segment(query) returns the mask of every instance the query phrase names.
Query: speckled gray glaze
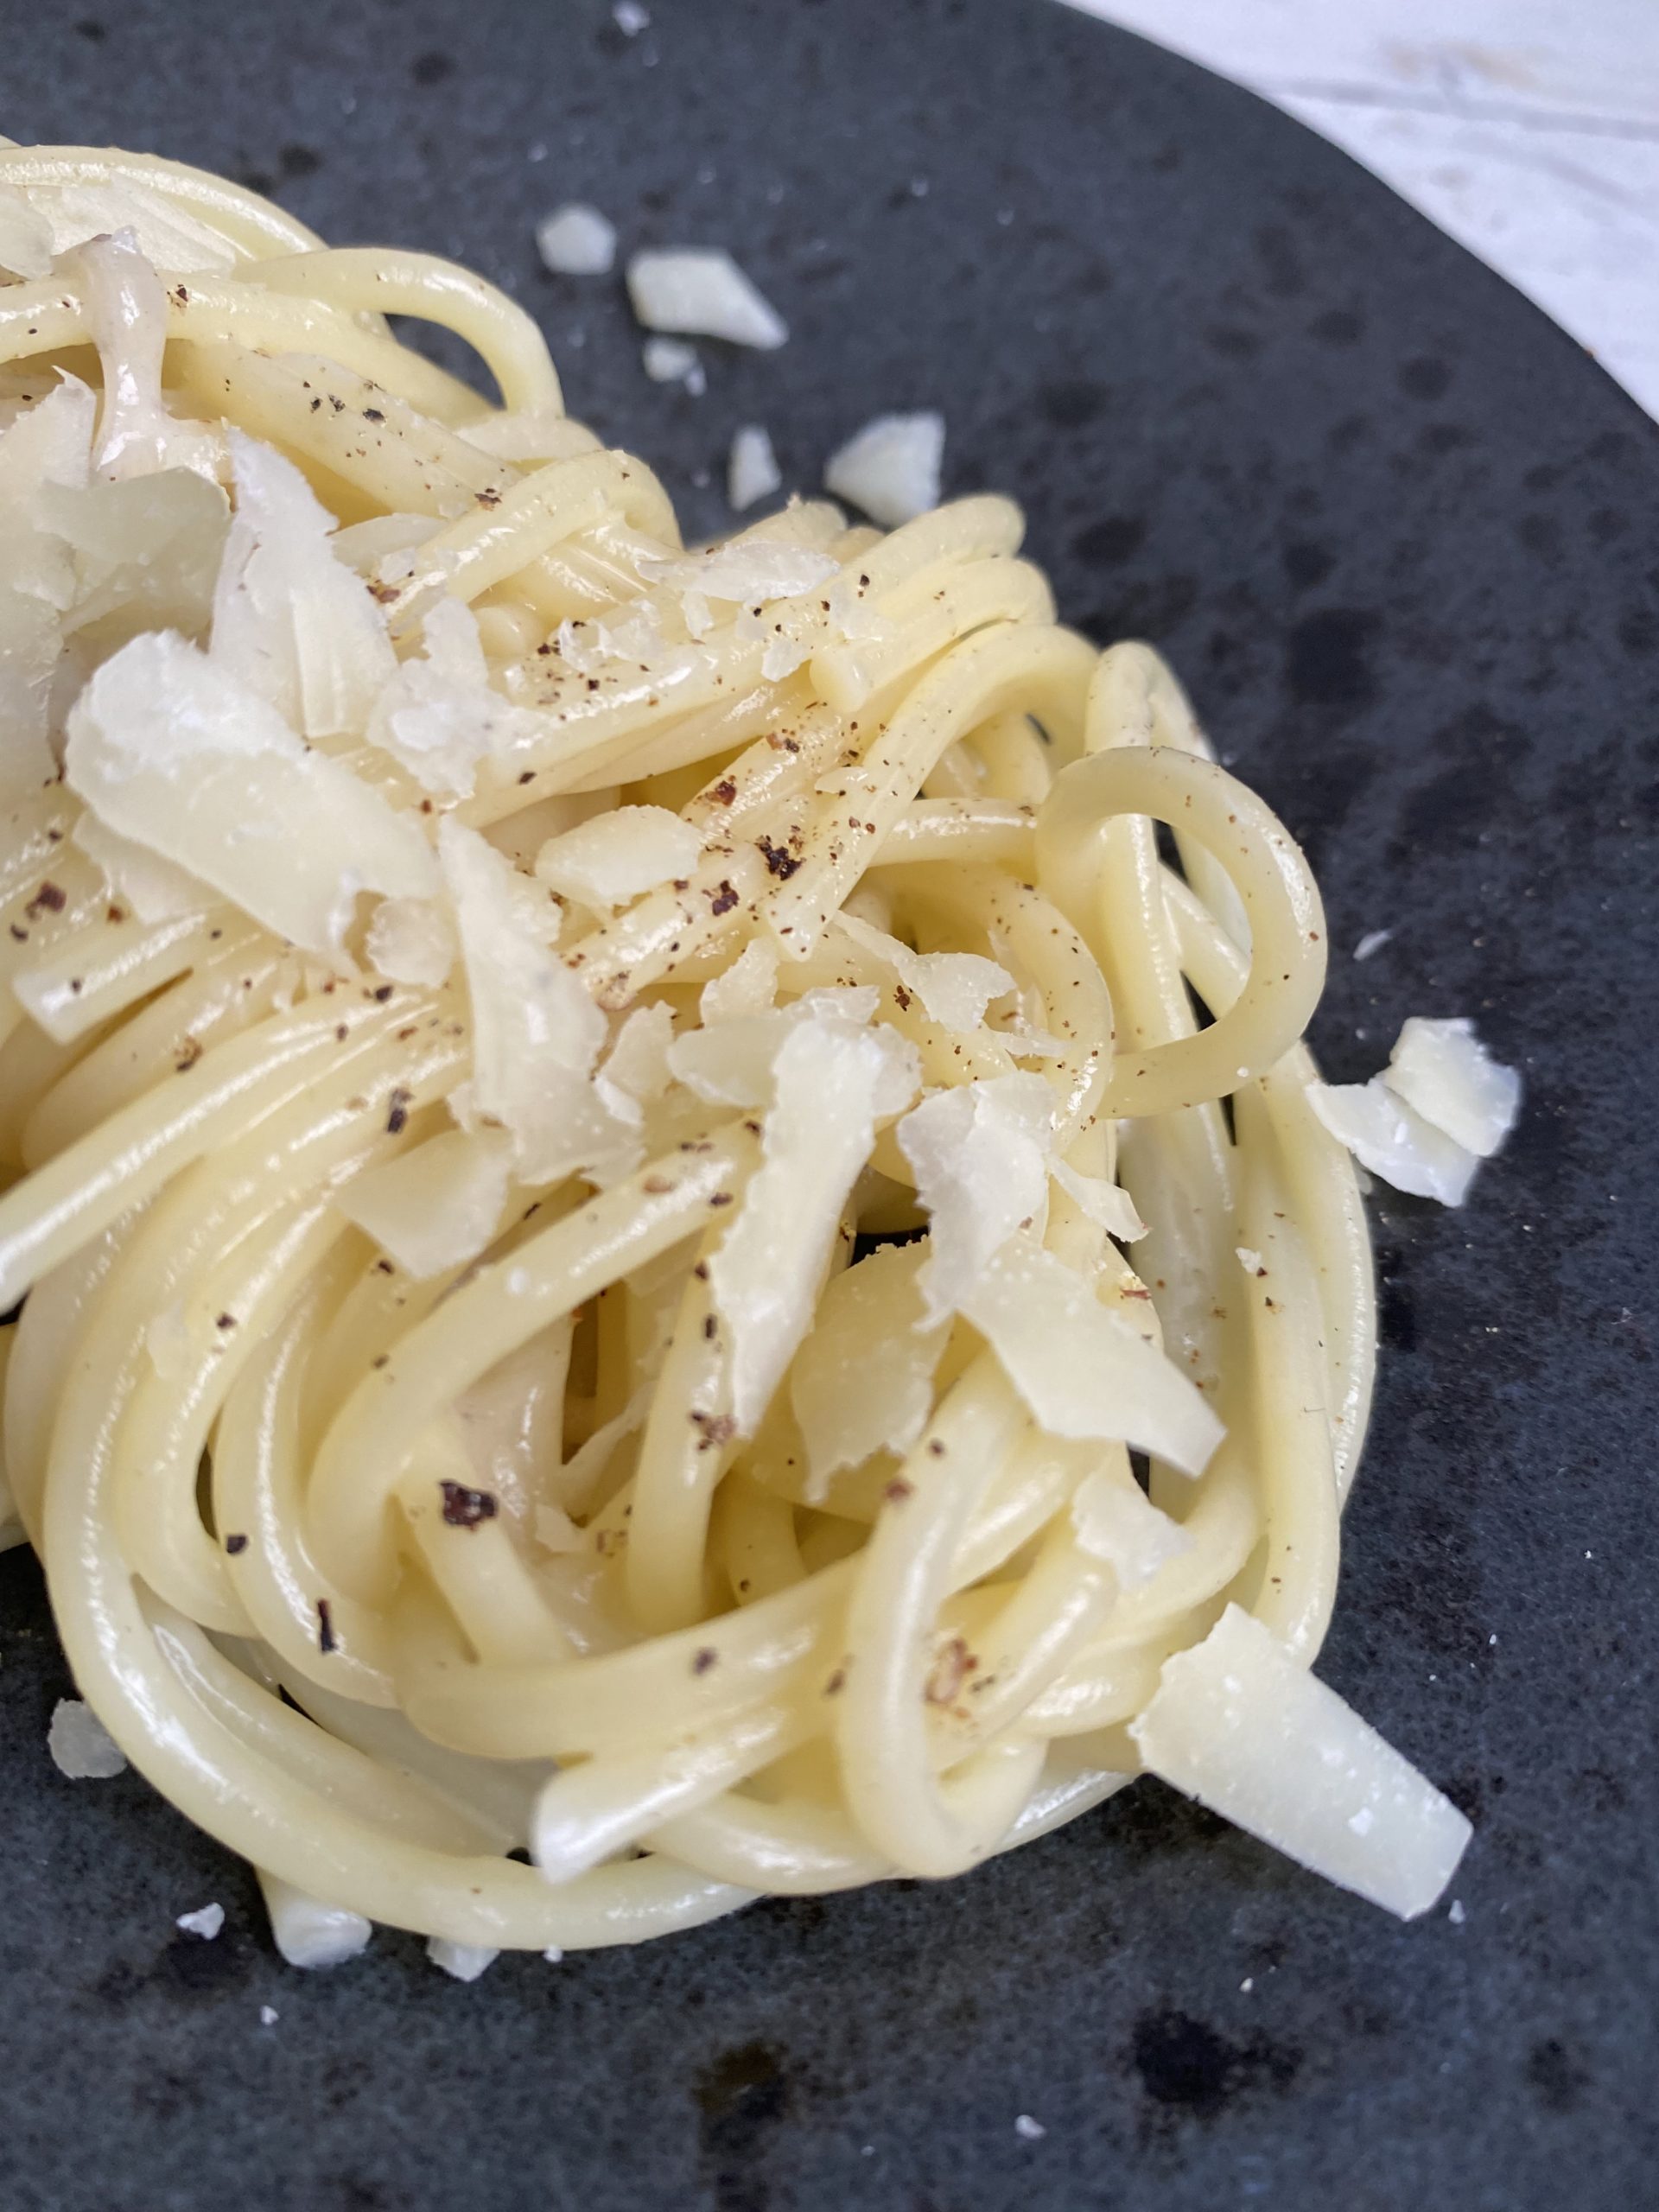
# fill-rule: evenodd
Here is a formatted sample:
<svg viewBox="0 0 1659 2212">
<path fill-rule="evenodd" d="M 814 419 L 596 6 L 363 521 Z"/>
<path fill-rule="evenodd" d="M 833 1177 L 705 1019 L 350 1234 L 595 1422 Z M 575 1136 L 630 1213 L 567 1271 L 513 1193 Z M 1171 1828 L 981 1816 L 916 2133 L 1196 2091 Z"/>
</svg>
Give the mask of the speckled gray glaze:
<svg viewBox="0 0 1659 2212">
<path fill-rule="evenodd" d="M 950 487 L 1017 493 L 1068 617 L 1100 638 L 1138 631 L 1173 654 L 1225 751 L 1306 842 L 1325 882 L 1337 957 L 1315 1040 L 1338 1077 L 1370 1072 L 1407 1013 L 1470 1013 L 1529 1084 L 1525 1122 L 1461 1214 L 1383 1196 L 1375 1208 L 1389 1347 L 1324 1673 L 1472 1814 L 1478 1835 L 1456 1886 L 1467 1914 L 1402 1929 L 1147 1784 L 1061 1836 L 961 1883 L 772 1906 L 643 1953 L 507 1961 L 462 1988 L 395 1934 L 351 1970 L 306 1978 L 274 1959 L 250 1877 L 131 1778 L 71 1786 L 47 1763 L 45 1722 L 66 1681 L 33 1566 L 1 1561 L 0 1739 L 10 1883 L 0 1935 L 0 2202 L 17 2212 L 1086 2212 L 1637 2209 L 1656 2204 L 1653 1451 L 1654 819 L 1659 652 L 1659 435 L 1565 336 L 1334 151 L 1237 91 L 1057 7 L 1006 0 L 655 0 L 652 28 L 631 41 L 601 5 L 432 0 L 79 0 L 8 12 L 3 122 L 14 135 L 149 146 L 257 181 L 334 238 L 432 246 L 495 275 L 543 321 L 579 414 L 659 461 L 694 530 L 721 521 L 721 463 L 735 424 L 767 422 L 789 478 L 810 486 L 830 445 L 879 408 L 942 405 Z M 564 197 L 593 199 L 633 243 L 730 243 L 792 325 L 783 353 L 748 358 L 712 346 L 701 400 L 646 382 L 620 281 L 554 281 L 537 269 L 531 223 Z M 218 1897 L 229 1916 L 217 1943 L 174 1933 L 175 1914 Z M 1395 938 L 1363 967 L 1347 950 L 1382 925 Z"/>
</svg>

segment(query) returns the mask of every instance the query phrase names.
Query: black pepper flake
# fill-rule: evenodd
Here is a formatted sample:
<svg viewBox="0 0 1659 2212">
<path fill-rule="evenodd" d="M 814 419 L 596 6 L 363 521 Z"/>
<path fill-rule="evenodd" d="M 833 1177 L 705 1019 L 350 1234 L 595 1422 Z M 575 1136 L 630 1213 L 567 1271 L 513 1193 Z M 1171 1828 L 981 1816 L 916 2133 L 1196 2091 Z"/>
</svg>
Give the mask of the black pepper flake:
<svg viewBox="0 0 1659 2212">
<path fill-rule="evenodd" d="M 734 802 L 737 795 L 735 781 L 732 777 L 727 776 L 713 785 L 709 795 L 714 800 L 723 804 L 728 804 Z"/>
<path fill-rule="evenodd" d="M 317 1605 L 319 1625 L 319 1649 L 324 1656 L 332 1653 L 336 1648 L 336 1639 L 332 1622 L 331 1602 L 326 1599 L 319 1599 Z"/>
<path fill-rule="evenodd" d="M 691 1669 L 695 1675 L 700 1676 L 707 1673 L 717 1663 L 718 1654 L 715 1648 L 705 1646 L 698 1649 L 692 1660 Z"/>
<path fill-rule="evenodd" d="M 375 1263 L 375 1271 L 388 1275 L 392 1275 L 395 1272 L 394 1264 L 387 1258 L 381 1257 Z"/>
<path fill-rule="evenodd" d="M 376 1002 L 384 1004 L 391 998 L 394 986 L 389 983 L 377 988 L 371 994 Z"/>
<path fill-rule="evenodd" d="M 14 940 L 20 943 L 28 942 L 29 931 L 16 923 L 10 925 L 10 932 Z"/>
<path fill-rule="evenodd" d="M 203 1048 L 200 1040 L 193 1036 L 185 1039 L 180 1049 L 180 1055 L 175 1061 L 175 1071 L 181 1073 L 189 1071 L 203 1056 Z"/>
<path fill-rule="evenodd" d="M 309 403 L 310 411 L 315 412 L 320 410 L 321 404 L 321 396 L 314 396 Z"/>
<path fill-rule="evenodd" d="M 442 1519 L 448 1526 L 472 1529 L 483 1522 L 496 1517 L 499 1502 L 494 1494 L 486 1491 L 474 1489 L 448 1479 L 442 1479 L 439 1485 L 442 1497 Z"/>
<path fill-rule="evenodd" d="M 384 1353 L 375 1357 L 371 1363 L 372 1368 L 376 1370 L 383 1370 L 388 1366 L 390 1355 Z"/>
<path fill-rule="evenodd" d="M 523 786 L 534 781 L 537 771 L 530 769 L 521 772 L 518 779 L 518 785 Z"/>
<path fill-rule="evenodd" d="M 831 1696 L 839 1694 L 845 1687 L 847 1671 L 844 1665 L 836 1668 L 825 1682 L 824 1694 Z"/>
<path fill-rule="evenodd" d="M 475 495 L 476 504 L 487 509 L 493 509 L 499 505 L 502 495 L 498 488 L 487 486 Z"/>
<path fill-rule="evenodd" d="M 69 982 L 69 986 L 72 995 L 79 995 L 84 988 L 84 979 L 79 977 L 70 977 Z"/>
<path fill-rule="evenodd" d="M 412 1100 L 413 1093 L 402 1086 L 393 1087 L 389 1095 L 389 1110 L 386 1126 L 388 1134 L 394 1135 L 401 1134 L 408 1123 L 408 1108 Z"/>
<path fill-rule="evenodd" d="M 782 880 L 787 880 L 800 867 L 802 861 L 785 847 L 774 844 L 764 836 L 756 842 L 770 874 Z"/>
<path fill-rule="evenodd" d="M 730 1205 L 734 1201 L 733 1193 L 726 1192 L 718 1192 L 710 1195 L 709 1202 L 711 1208 L 721 1208 Z"/>
<path fill-rule="evenodd" d="M 694 1408 L 690 1413 L 690 1422 L 700 1431 L 700 1440 L 697 1447 L 700 1452 L 722 1446 L 730 1440 L 735 1433 L 735 1421 L 730 1414 L 713 1414 Z"/>
<path fill-rule="evenodd" d="M 228 1312 L 223 1312 L 217 1317 L 216 1326 L 220 1332 L 234 1328 L 237 1325 L 237 1316 Z"/>
<path fill-rule="evenodd" d="M 61 888 L 48 880 L 43 882 L 24 910 L 29 919 L 37 919 L 42 912 L 60 912 L 67 906 L 67 896 Z"/>
<path fill-rule="evenodd" d="M 883 1497 L 890 1503 L 900 1503 L 913 1495 L 913 1485 L 902 1477 L 895 1477 L 884 1486 Z"/>
<path fill-rule="evenodd" d="M 912 994 L 901 983 L 894 985 L 894 998 L 901 1010 L 908 1011 L 912 1002 Z"/>
<path fill-rule="evenodd" d="M 248 1539 L 245 1534 L 228 1534 L 225 1540 L 225 1548 L 227 1554 L 233 1556 L 239 1555 L 247 1548 Z"/>
<path fill-rule="evenodd" d="M 716 1338 L 718 1332 L 718 1320 L 715 1313 L 710 1313 L 703 1317 L 702 1332 L 705 1339 L 712 1341 Z"/>
<path fill-rule="evenodd" d="M 384 423 L 385 418 L 383 410 L 372 407 L 365 407 L 362 411 L 365 420 L 377 423 Z"/>
<path fill-rule="evenodd" d="M 721 880 L 716 889 L 709 893 L 712 914 L 719 917 L 739 905 L 739 893 L 728 880 Z"/>
<path fill-rule="evenodd" d="M 337 1041 L 345 1041 L 349 1034 L 348 1024 L 342 1022 L 336 1026 L 334 1033 Z"/>
<path fill-rule="evenodd" d="M 709 1279 L 709 1269 L 706 1262 L 699 1262 L 694 1267 L 692 1272 L 698 1281 L 706 1282 Z"/>
</svg>

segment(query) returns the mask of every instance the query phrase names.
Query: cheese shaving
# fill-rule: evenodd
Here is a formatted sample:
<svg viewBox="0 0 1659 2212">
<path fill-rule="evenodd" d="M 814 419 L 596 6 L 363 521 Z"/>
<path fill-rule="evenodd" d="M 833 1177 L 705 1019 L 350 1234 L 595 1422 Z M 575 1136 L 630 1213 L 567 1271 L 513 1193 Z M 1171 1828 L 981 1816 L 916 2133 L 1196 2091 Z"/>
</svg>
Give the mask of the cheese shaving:
<svg viewBox="0 0 1659 2212">
<path fill-rule="evenodd" d="M 485 1128 L 472 1134 L 454 1129 L 439 1134 L 400 1156 L 365 1171 L 345 1185 L 334 1200 L 337 1210 L 366 1233 L 404 1274 L 419 1281 L 470 1262 L 494 1238 L 505 1205 L 512 1168 L 512 1143 L 504 1133 Z"/>
<path fill-rule="evenodd" d="M 59 1771 L 72 1780 L 111 1778 L 126 1770 L 127 1759 L 89 1707 L 79 1700 L 60 1699 L 54 1707 L 48 1728 L 48 1741 L 49 1753 Z"/>
<path fill-rule="evenodd" d="M 1423 1118 L 1380 1076 L 1363 1085 L 1330 1086 L 1316 1082 L 1306 1085 L 1306 1096 L 1319 1119 L 1365 1168 L 1402 1192 L 1434 1198 L 1451 1208 L 1462 1205 L 1479 1164 L 1478 1157 Z"/>
<path fill-rule="evenodd" d="M 844 912 L 838 917 L 837 926 L 854 943 L 893 973 L 906 989 L 919 998 L 929 1018 L 953 1032 L 964 1033 L 979 1027 L 989 1003 L 1014 988 L 1013 976 L 998 963 L 982 956 L 951 952 L 921 954 L 905 945 L 900 940 Z"/>
<path fill-rule="evenodd" d="M 365 944 L 370 962 L 378 973 L 395 982 L 435 989 L 446 981 L 453 967 L 457 950 L 454 933 L 443 905 L 429 899 L 394 898 L 384 899 L 372 912 Z"/>
<path fill-rule="evenodd" d="M 760 425 L 743 425 L 734 435 L 729 454 L 727 481 L 728 503 L 734 512 L 741 512 L 780 489 L 783 480 L 769 433 Z"/>
<path fill-rule="evenodd" d="M 339 951 L 359 892 L 426 898 L 439 888 L 433 857 L 416 824 L 333 759 L 308 749 L 273 708 L 181 638 L 167 632 L 142 634 L 100 667 L 70 711 L 65 773 L 71 786 L 105 825 L 196 876 L 279 935 L 305 950 L 325 955 Z"/>
<path fill-rule="evenodd" d="M 641 324 L 652 330 L 689 335 L 705 335 L 756 348 L 773 349 L 786 342 L 788 327 L 725 250 L 684 249 L 673 251 L 645 251 L 633 254 L 627 266 L 626 281 L 634 313 Z"/>
<path fill-rule="evenodd" d="M 590 276 L 607 274 L 613 266 L 617 238 L 615 226 L 598 210 L 587 203 L 573 202 L 563 206 L 542 219 L 536 228 L 536 245 L 543 264 L 551 272 L 563 275 Z"/>
<path fill-rule="evenodd" d="M 1072 1498 L 1071 1516 L 1079 1548 L 1111 1566 L 1121 1590 L 1135 1590 L 1153 1580 L 1171 1560 L 1193 1550 L 1193 1539 L 1168 1516 L 1152 1505 L 1131 1478 L 1113 1476 L 1102 1470 L 1085 1478 Z"/>
<path fill-rule="evenodd" d="M 914 1091 L 918 1076 L 912 1051 L 893 1033 L 818 1017 L 794 1025 L 776 1057 L 774 1099 L 766 1120 L 762 1164 L 751 1179 L 736 1219 L 709 1263 L 715 1304 L 730 1335 L 732 1408 L 739 1434 L 752 1435 L 813 1317 L 817 1287 L 848 1196 L 869 1154 L 877 1122 L 899 1110 Z"/>
<path fill-rule="evenodd" d="M 598 910 L 621 906 L 662 883 L 690 874 L 702 852 L 700 834 L 675 813 L 657 805 L 623 806 L 596 816 L 543 844 L 535 859 L 536 877 L 562 895 Z"/>
<path fill-rule="evenodd" d="M 1148 1770 L 1309 1869 L 1408 1920 L 1430 1909 L 1449 1884 L 1471 1836 L 1470 1824 L 1461 1813 L 1331 1690 L 1311 1677 L 1255 1618 L 1231 1604 L 1203 1643 L 1166 1661 L 1158 1693 L 1129 1729 Z"/>
<path fill-rule="evenodd" d="M 1514 1126 L 1519 1112 L 1522 1088 L 1519 1072 L 1493 1060 L 1466 1018 L 1436 1020 L 1412 1017 L 1403 1024 L 1382 1079 L 1421 1116 L 1469 1152 L 1484 1160 L 1497 1152 Z"/>
<path fill-rule="evenodd" d="M 883 415 L 874 419 L 832 455 L 824 470 L 824 484 L 832 493 L 858 507 L 884 527 L 896 527 L 938 505 L 944 435 L 944 417 L 935 412 Z"/>
<path fill-rule="evenodd" d="M 861 1465 L 880 1451 L 902 1455 L 919 1439 L 932 1406 L 934 1374 L 944 1346 L 946 1328 L 926 1320 L 918 1281 L 923 1248 L 884 1246 L 832 1279 L 819 1302 L 816 1321 L 790 1370 L 790 1400 L 808 1454 L 810 1500 L 822 1502 L 836 1471 Z"/>
<path fill-rule="evenodd" d="M 985 1337 L 1035 1419 L 1055 1436 L 1121 1440 L 1196 1476 L 1201 1472 L 1224 1432 L 1201 1394 L 1158 1349 L 1099 1301 L 1090 1284 L 1026 1236 L 1012 1237 L 963 1289 L 957 1300 L 959 1309 Z"/>
<path fill-rule="evenodd" d="M 1148 1232 L 1128 1192 L 1106 1179 L 1084 1175 L 1059 1160 L 1051 1163 L 1050 1173 L 1087 1217 L 1120 1243 L 1133 1243 Z"/>
<path fill-rule="evenodd" d="M 628 1129 L 608 1110 L 590 1078 L 606 1038 L 606 1019 L 575 976 L 526 926 L 522 892 L 531 888 L 478 834 L 447 817 L 440 831 L 439 853 L 445 885 L 454 907 L 473 1012 L 474 1050 L 473 1103 L 478 1113 L 499 1122 L 512 1138 L 515 1166 L 522 1179 L 533 1183 L 632 1158 L 634 1149 Z"/>
<path fill-rule="evenodd" d="M 1054 1116 L 1053 1093 L 1042 1077 L 1023 1072 L 981 1079 L 934 1094 L 907 1116 L 898 1129 L 898 1142 L 915 1176 L 918 1199 L 930 1217 L 930 1255 L 922 1279 L 926 1313 L 932 1321 L 957 1308 L 995 1253 L 1022 1226 L 1038 1222 L 1044 1213 Z"/>
</svg>

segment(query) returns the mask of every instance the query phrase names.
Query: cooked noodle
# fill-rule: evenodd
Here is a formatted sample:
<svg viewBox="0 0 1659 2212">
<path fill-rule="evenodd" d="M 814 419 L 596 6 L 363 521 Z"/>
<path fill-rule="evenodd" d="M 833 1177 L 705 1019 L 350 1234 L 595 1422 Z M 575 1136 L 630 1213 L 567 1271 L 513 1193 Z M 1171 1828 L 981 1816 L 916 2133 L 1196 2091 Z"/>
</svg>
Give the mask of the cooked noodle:
<svg viewBox="0 0 1659 2212">
<path fill-rule="evenodd" d="M 780 1894 L 962 1872 L 1099 1804 L 1144 1764 L 1129 1724 L 1234 1604 L 1306 1669 L 1331 1615 L 1340 1510 L 1364 1437 L 1375 1349 L 1370 1253 L 1353 1166 L 1304 1096 L 1326 947 L 1318 892 L 1290 836 L 1213 758 L 1173 677 L 1142 645 L 1096 648 L 1060 626 L 1006 499 L 969 498 L 881 537 L 810 502 L 743 530 L 714 560 L 685 555 L 657 480 L 563 416 L 558 378 L 530 318 L 484 281 L 416 252 L 336 251 L 238 188 L 148 156 L 5 148 L 0 185 L 36 204 L 92 186 L 206 240 L 191 267 L 149 269 L 137 214 L 116 274 L 79 249 L 0 292 L 10 439 L 70 372 L 100 392 L 87 500 L 119 406 L 140 429 L 104 475 L 233 483 L 241 528 L 266 447 L 298 466 L 343 534 L 263 601 L 254 582 L 159 613 L 62 614 L 45 734 L 68 779 L 13 779 L 0 865 L 5 912 L 0 1306 L 27 1297 L 8 1362 L 4 1463 L 79 1689 L 135 1766 L 280 1889 L 464 1946 L 568 1948 L 645 1939 Z M 207 810 L 255 774 L 231 742 L 174 760 L 184 683 L 258 684 L 277 637 L 300 676 L 263 694 L 306 739 L 259 755 L 244 827 L 210 849 Z M 342 875 L 332 943 L 291 943 L 276 928 L 313 841 L 258 842 L 295 792 L 322 849 L 338 805 L 384 826 L 386 874 Z M 166 398 L 112 381 L 109 283 L 139 338 L 153 283 L 165 318 Z M 445 326 L 480 353 L 504 413 L 393 337 L 388 312 Z M 199 498 L 209 582 L 226 524 L 211 489 Z M 142 899 L 135 850 L 173 887 Z M 56 559 L 57 506 L 29 513 Z"/>
</svg>

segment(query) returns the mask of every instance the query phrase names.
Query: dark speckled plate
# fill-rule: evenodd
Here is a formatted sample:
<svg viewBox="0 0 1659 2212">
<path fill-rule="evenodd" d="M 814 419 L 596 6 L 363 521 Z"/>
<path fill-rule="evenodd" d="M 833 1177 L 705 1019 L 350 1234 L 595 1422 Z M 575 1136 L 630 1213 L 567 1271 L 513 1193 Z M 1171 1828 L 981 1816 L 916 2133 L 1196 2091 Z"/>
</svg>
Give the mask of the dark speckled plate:
<svg viewBox="0 0 1659 2212">
<path fill-rule="evenodd" d="M 1382 1195 L 1376 1212 L 1389 1351 L 1325 1673 L 1474 1815 L 1478 1836 L 1456 1886 L 1467 1914 L 1402 1929 L 1147 1784 L 1056 1839 L 960 1883 L 774 1906 L 644 1952 L 507 1961 L 462 1988 L 393 1934 L 350 1971 L 305 1978 L 273 1958 L 251 1878 L 131 1779 L 70 1786 L 47 1762 L 46 1719 L 66 1683 L 33 1567 L 0 1562 L 9 1893 L 0 1931 L 0 2201 L 9 2212 L 1087 2212 L 1649 2207 L 1656 2204 L 1656 1879 L 1653 1195 L 1654 772 L 1659 692 L 1659 434 L 1560 333 L 1335 151 L 1239 92 L 1058 8 L 1002 0 L 655 0 L 653 27 L 630 41 L 602 5 L 524 0 L 82 0 L 11 13 L 0 65 L 14 134 L 149 146 L 259 181 L 334 238 L 433 246 L 495 275 L 543 318 L 579 413 L 659 460 L 694 528 L 718 524 L 721 461 L 737 423 L 769 422 L 789 475 L 810 486 L 830 444 L 880 407 L 943 406 L 950 486 L 1016 493 L 1067 615 L 1100 637 L 1139 631 L 1174 656 L 1225 750 L 1310 845 L 1339 948 L 1315 1041 L 1338 1078 L 1370 1072 L 1408 1013 L 1469 1013 L 1528 1078 L 1526 1121 L 1461 1214 Z M 556 282 L 537 271 L 532 221 L 574 195 L 611 210 L 626 241 L 731 243 L 792 324 L 780 354 L 710 356 L 701 400 L 648 384 L 620 282 Z M 214 1945 L 174 1934 L 174 1915 L 216 1896 L 230 1917 Z M 1346 950 L 1382 925 L 1394 940 L 1362 968 Z"/>
</svg>

